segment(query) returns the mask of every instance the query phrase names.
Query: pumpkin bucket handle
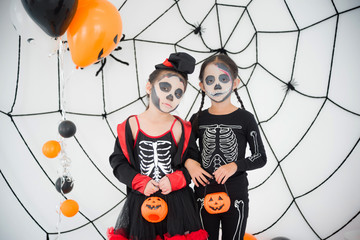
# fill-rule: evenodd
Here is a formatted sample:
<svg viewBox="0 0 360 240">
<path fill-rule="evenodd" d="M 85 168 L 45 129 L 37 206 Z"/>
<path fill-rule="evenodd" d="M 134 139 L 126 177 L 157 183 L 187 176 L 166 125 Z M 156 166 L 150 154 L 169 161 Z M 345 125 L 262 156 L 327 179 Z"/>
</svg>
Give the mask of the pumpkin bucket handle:
<svg viewBox="0 0 360 240">
<path fill-rule="evenodd" d="M 223 185 L 225 189 L 226 194 L 229 195 L 228 192 L 225 182 L 224 184 L 220 184 L 218 185 Z M 204 196 L 206 196 L 206 192 L 207 186 L 206 184 L 204 191 Z"/>
</svg>

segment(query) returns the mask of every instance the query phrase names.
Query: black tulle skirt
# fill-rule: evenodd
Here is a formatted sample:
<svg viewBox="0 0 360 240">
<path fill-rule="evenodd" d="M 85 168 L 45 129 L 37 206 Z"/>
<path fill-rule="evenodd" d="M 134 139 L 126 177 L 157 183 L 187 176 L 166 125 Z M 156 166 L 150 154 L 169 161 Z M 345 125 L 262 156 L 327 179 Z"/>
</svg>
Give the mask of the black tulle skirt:
<svg viewBox="0 0 360 240">
<path fill-rule="evenodd" d="M 144 240 L 165 239 L 169 239 L 173 236 L 182 236 L 187 235 L 187 239 L 206 239 L 207 235 L 201 227 L 200 219 L 193 193 L 191 188 L 185 186 L 185 188 L 172 192 L 168 195 L 164 195 L 159 192 L 153 195 L 164 199 L 168 206 L 168 213 L 165 219 L 158 223 L 150 223 L 142 217 L 141 210 L 141 206 L 147 197 L 136 192 L 130 192 L 119 216 L 115 226 L 112 230 L 112 235 L 121 235 L 122 239 Z M 188 236 L 192 234 L 194 238 Z"/>
</svg>

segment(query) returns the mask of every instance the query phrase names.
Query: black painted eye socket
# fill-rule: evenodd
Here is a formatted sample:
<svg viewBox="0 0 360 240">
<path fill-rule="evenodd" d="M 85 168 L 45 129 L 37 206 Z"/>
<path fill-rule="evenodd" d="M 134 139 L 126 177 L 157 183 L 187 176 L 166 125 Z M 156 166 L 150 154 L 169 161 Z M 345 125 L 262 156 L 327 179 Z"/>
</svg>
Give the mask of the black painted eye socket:
<svg viewBox="0 0 360 240">
<path fill-rule="evenodd" d="M 183 96 L 183 90 L 179 88 L 176 90 L 175 91 L 175 96 L 178 100 L 179 99 Z"/>
<path fill-rule="evenodd" d="M 219 81 L 223 83 L 228 83 L 230 80 L 229 76 L 225 74 L 221 74 L 219 77 Z"/>
<path fill-rule="evenodd" d="M 215 81 L 215 77 L 211 75 L 210 75 L 206 77 L 205 80 L 206 84 L 208 85 L 212 85 Z"/>
<path fill-rule="evenodd" d="M 166 82 L 160 82 L 159 85 L 161 91 L 166 92 L 170 92 L 170 91 L 172 87 L 172 85 L 170 83 Z"/>
</svg>

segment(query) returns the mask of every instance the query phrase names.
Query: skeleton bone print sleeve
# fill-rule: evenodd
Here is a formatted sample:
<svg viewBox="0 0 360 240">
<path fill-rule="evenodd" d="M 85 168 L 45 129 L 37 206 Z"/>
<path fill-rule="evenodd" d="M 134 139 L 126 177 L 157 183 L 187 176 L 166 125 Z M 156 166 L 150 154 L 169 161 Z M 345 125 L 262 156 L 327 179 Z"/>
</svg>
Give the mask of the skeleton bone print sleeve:
<svg viewBox="0 0 360 240">
<path fill-rule="evenodd" d="M 251 156 L 244 158 L 239 157 L 236 163 L 238 167 L 238 171 L 244 171 L 251 170 L 263 167 L 266 163 L 267 159 L 263 143 L 260 134 L 258 126 L 256 121 L 254 117 L 251 113 L 248 113 L 247 117 L 246 115 L 247 120 L 247 124 L 245 125 L 245 129 L 246 139 L 249 145 L 251 153 Z"/>
</svg>

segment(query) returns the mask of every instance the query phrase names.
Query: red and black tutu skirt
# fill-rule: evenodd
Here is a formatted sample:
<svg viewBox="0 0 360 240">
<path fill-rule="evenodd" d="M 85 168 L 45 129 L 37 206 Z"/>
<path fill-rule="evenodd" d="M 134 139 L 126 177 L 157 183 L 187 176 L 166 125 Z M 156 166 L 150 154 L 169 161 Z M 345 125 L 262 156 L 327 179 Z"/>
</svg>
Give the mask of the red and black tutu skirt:
<svg viewBox="0 0 360 240">
<path fill-rule="evenodd" d="M 128 195 L 121 212 L 114 227 L 108 229 L 108 240 L 125 240 L 129 239 L 134 240 L 188 240 L 203 240 L 207 239 L 208 235 L 206 231 L 202 229 L 199 214 L 191 188 L 185 186 L 185 188 L 172 192 L 168 195 L 164 195 L 159 192 L 153 195 L 163 198 L 168 206 L 168 213 L 164 220 L 158 223 L 151 223 L 144 219 L 141 213 L 141 207 L 144 201 L 147 197 L 137 192 L 130 192 Z"/>
</svg>

